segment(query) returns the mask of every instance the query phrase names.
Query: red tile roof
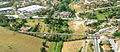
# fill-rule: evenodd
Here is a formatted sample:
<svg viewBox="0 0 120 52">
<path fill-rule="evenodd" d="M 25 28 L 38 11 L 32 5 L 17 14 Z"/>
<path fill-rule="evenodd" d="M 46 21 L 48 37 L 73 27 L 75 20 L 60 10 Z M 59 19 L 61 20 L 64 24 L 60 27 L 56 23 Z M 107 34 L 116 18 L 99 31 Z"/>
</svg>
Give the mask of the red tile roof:
<svg viewBox="0 0 120 52">
<path fill-rule="evenodd" d="M 110 50 L 112 49 L 108 46 L 110 45 L 103 45 L 104 49 L 106 50 Z"/>
<path fill-rule="evenodd" d="M 28 30 L 28 28 L 24 27 L 19 28 L 22 30 Z"/>
</svg>

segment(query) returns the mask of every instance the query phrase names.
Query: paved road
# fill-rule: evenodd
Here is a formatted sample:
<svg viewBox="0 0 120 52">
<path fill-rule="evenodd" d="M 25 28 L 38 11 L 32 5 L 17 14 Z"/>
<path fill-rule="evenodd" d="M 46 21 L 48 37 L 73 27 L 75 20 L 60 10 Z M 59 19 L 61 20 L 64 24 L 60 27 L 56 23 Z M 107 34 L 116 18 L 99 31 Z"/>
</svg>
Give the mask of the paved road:
<svg viewBox="0 0 120 52">
<path fill-rule="evenodd" d="M 85 49 L 85 52 L 89 52 L 87 50 L 89 42 L 91 41 L 89 40 L 85 40 L 87 41 Z"/>
<path fill-rule="evenodd" d="M 94 37 L 93 41 L 94 39 L 94 45 L 95 51 L 93 52 L 100 52 L 100 49 L 97 37 Z M 113 27 L 109 27 L 102 29 L 92 35 L 98 35 L 107 31 L 108 30 L 115 28 L 115 26 L 111 26 Z"/>
<path fill-rule="evenodd" d="M 82 49 L 81 52 L 83 52 L 83 51 L 85 44 L 85 40 L 82 45 Z"/>
<path fill-rule="evenodd" d="M 117 52 L 116 47 L 116 45 L 113 39 L 109 39 L 110 43 L 114 49 L 115 52 Z"/>
</svg>

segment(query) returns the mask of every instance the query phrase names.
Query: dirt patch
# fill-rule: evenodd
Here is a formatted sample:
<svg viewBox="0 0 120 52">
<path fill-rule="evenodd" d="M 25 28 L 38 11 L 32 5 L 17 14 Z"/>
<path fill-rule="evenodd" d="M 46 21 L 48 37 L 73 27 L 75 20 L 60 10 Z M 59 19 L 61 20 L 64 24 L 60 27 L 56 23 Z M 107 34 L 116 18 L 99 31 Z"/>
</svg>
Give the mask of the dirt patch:
<svg viewBox="0 0 120 52">
<path fill-rule="evenodd" d="M 13 31 L 7 30 L 6 28 L 0 27 L 0 52 L 40 52 L 40 47 L 42 47 L 42 42 L 45 40 L 38 38 L 37 38 L 23 34 L 18 33 Z"/>
<path fill-rule="evenodd" d="M 62 52 L 79 52 L 79 51 L 82 46 L 82 44 L 84 40 L 81 40 L 77 41 L 65 42 L 63 44 Z"/>
<path fill-rule="evenodd" d="M 74 34 L 85 34 L 85 28 L 84 21 L 72 21 L 68 23 L 69 25 L 69 29 L 73 30 L 74 32 Z"/>
</svg>

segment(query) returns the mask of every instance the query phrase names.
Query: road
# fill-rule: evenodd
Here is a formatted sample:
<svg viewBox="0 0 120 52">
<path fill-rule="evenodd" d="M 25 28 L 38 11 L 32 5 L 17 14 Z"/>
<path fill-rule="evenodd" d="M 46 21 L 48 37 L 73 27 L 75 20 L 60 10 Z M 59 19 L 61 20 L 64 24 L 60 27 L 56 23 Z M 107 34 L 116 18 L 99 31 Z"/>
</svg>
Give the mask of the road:
<svg viewBox="0 0 120 52">
<path fill-rule="evenodd" d="M 81 52 L 83 52 L 83 51 L 85 44 L 85 40 L 82 45 L 82 49 Z"/>
<path fill-rule="evenodd" d="M 115 52 L 117 52 L 116 45 L 113 39 L 109 39 L 110 43 L 113 48 Z"/>
<path fill-rule="evenodd" d="M 100 49 L 97 37 L 94 37 L 93 41 L 94 39 L 94 45 L 95 51 L 93 52 L 100 52 Z M 113 27 L 109 27 L 102 29 L 92 35 L 98 35 L 107 31 L 108 30 L 115 28 L 115 26 L 111 26 Z"/>
<path fill-rule="evenodd" d="M 89 36 L 94 37 L 98 37 L 100 36 L 92 35 L 88 35 L 76 34 L 70 34 L 58 33 L 47 33 L 35 32 L 28 32 L 18 31 L 21 33 L 31 34 L 35 34 L 46 35 L 60 35 L 73 36 L 83 36 L 88 37 Z"/>
<path fill-rule="evenodd" d="M 90 41 L 91 40 L 85 40 L 87 41 L 85 49 L 85 52 L 87 52 L 88 45 Z"/>
</svg>

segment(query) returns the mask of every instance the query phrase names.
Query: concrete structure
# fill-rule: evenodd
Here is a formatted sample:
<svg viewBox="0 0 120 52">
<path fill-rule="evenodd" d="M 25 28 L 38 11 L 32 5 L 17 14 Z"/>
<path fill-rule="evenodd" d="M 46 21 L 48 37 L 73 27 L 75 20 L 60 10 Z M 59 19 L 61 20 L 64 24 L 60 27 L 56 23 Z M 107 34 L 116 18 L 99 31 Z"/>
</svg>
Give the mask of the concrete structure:
<svg viewBox="0 0 120 52">
<path fill-rule="evenodd" d="M 36 5 L 31 5 L 33 6 L 29 6 L 21 8 L 18 9 L 18 13 L 21 14 L 28 14 L 35 13 L 44 9 L 45 9 L 47 8 L 42 6 Z"/>
<path fill-rule="evenodd" d="M 0 8 L 0 14 L 9 13 L 13 12 L 14 9 L 11 7 L 7 7 L 5 8 Z"/>
</svg>

